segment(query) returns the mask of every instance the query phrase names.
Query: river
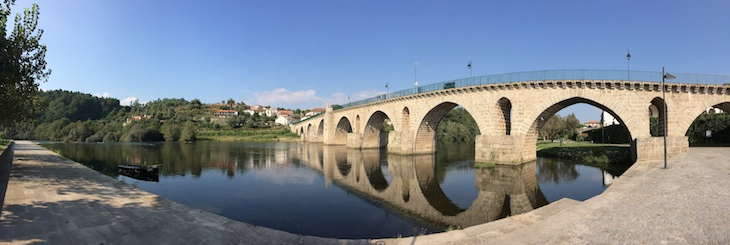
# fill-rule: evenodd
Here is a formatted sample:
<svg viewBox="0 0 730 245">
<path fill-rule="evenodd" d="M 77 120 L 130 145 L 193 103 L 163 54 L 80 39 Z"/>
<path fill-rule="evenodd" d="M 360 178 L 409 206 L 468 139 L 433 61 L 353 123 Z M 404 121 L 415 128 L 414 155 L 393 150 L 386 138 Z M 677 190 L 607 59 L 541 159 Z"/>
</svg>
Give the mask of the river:
<svg viewBox="0 0 730 245">
<path fill-rule="evenodd" d="M 327 146 L 294 142 L 258 143 L 197 142 L 193 143 L 46 143 L 42 145 L 66 157 L 126 183 L 177 202 L 243 222 L 303 235 L 338 238 L 375 238 L 405 236 L 432 233 L 454 228 L 462 228 L 530 211 L 562 198 L 585 200 L 603 192 L 613 179 L 626 170 L 605 170 L 565 160 L 544 158 L 517 166 L 502 166 L 475 168 L 473 147 L 440 144 L 436 154 L 409 156 L 389 154 L 383 150 L 356 150 L 338 146 Z M 117 165 L 159 166 L 159 172 L 153 176 L 124 175 L 118 170 Z"/>
</svg>

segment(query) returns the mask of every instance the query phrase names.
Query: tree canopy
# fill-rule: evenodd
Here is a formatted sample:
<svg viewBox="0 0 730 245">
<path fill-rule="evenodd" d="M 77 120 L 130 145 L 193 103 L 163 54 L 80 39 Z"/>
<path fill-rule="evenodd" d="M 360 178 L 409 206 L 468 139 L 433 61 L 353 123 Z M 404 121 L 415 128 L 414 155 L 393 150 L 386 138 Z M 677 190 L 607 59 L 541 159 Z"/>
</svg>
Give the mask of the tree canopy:
<svg viewBox="0 0 730 245">
<path fill-rule="evenodd" d="M 44 30 L 38 28 L 39 8 L 37 4 L 33 4 L 31 8 L 26 8 L 23 12 L 16 15 L 12 32 L 8 33 L 7 23 L 11 12 L 11 6 L 15 4 L 15 0 L 6 0 L 0 3 L 0 109 L 0 124 L 9 125 L 17 122 L 31 115 L 38 102 L 37 98 L 39 81 L 45 82 L 52 71 L 46 68 L 45 56 L 46 52 L 46 46 L 40 42 Z"/>
</svg>

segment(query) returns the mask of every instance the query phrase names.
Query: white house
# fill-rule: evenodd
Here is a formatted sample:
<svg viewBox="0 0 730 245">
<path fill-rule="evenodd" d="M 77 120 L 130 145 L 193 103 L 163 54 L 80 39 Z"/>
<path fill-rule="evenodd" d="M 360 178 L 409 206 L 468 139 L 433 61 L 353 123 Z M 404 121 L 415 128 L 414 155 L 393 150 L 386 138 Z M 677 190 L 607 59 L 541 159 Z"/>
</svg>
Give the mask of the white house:
<svg viewBox="0 0 730 245">
<path fill-rule="evenodd" d="M 294 119 L 288 116 L 282 115 L 280 115 L 275 121 L 276 124 L 284 125 L 285 126 L 290 124 L 294 122 Z"/>
<path fill-rule="evenodd" d="M 604 127 L 612 125 L 616 125 L 620 124 L 618 120 L 614 118 L 611 114 L 605 111 L 603 111 L 601 115 L 601 120 L 602 124 Z"/>
<path fill-rule="evenodd" d="M 218 117 L 227 117 L 236 116 L 238 115 L 238 111 L 234 110 L 215 110 L 214 113 L 215 116 Z"/>
<path fill-rule="evenodd" d="M 274 108 L 266 108 L 264 111 L 265 115 L 268 117 L 273 117 L 277 116 L 278 110 L 277 110 Z"/>
<path fill-rule="evenodd" d="M 589 121 L 584 124 L 586 128 L 594 128 L 599 127 L 600 123 L 600 122 L 594 120 L 590 120 L 592 121 Z"/>
</svg>

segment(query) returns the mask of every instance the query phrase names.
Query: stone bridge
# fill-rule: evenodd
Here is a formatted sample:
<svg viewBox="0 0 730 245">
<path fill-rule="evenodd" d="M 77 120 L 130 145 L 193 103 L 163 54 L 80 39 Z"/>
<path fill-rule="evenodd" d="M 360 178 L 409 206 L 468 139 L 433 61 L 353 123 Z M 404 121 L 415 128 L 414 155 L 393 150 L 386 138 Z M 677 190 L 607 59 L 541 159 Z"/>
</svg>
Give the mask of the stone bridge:
<svg viewBox="0 0 730 245">
<path fill-rule="evenodd" d="M 625 80 L 628 76 L 627 71 L 559 70 L 493 75 L 463 79 L 428 85 L 382 95 L 362 101 L 352 103 L 336 110 L 328 107 L 325 113 L 290 126 L 291 130 L 299 134 L 303 141 L 339 145 L 360 149 L 387 147 L 389 153 L 408 155 L 415 154 L 434 153 L 436 148 L 436 128 L 444 115 L 457 106 L 463 107 L 475 120 L 479 130 L 475 143 L 475 161 L 480 162 L 493 162 L 503 164 L 519 164 L 536 159 L 536 144 L 538 133 L 549 118 L 561 109 L 577 103 L 587 103 L 608 112 L 627 128 L 631 138 L 632 152 L 636 160 L 659 159 L 663 154 L 663 131 L 666 122 L 667 151 L 670 156 L 688 150 L 687 130 L 696 117 L 711 106 L 730 112 L 730 76 L 716 75 L 674 74 L 676 79 L 663 83 L 663 73 L 631 71 L 631 78 L 638 79 L 634 81 Z M 650 115 L 653 111 L 658 114 L 660 134 L 656 136 L 650 135 Z M 382 131 L 384 122 L 392 124 L 394 130 L 387 134 Z M 667 106 L 666 115 L 662 108 Z"/>
<path fill-rule="evenodd" d="M 536 176 L 536 162 L 532 162 L 519 165 L 500 165 L 490 169 L 475 169 L 475 186 L 478 192 L 475 198 L 468 207 L 461 207 L 451 201 L 440 187 L 434 154 L 404 155 L 387 154 L 387 170 L 381 162 L 384 151 L 377 149 L 348 149 L 342 146 L 324 146 L 320 144 L 304 144 L 297 148 L 297 156 L 301 157 L 301 163 L 323 173 L 326 183 L 334 184 L 354 192 L 361 196 L 384 204 L 400 212 L 406 213 L 413 217 L 417 217 L 429 224 L 441 227 L 467 227 L 514 215 L 528 212 L 547 204 L 548 202 L 539 188 Z"/>
</svg>

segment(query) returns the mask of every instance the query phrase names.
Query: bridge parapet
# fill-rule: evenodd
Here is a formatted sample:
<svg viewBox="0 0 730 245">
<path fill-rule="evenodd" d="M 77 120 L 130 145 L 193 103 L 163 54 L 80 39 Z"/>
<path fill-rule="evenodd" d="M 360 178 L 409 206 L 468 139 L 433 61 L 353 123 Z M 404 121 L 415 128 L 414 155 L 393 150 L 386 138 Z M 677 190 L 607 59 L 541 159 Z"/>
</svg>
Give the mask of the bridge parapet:
<svg viewBox="0 0 730 245">
<path fill-rule="evenodd" d="M 546 83 L 550 81 L 603 81 L 619 85 L 629 83 L 635 83 L 632 81 L 657 82 L 662 82 L 662 72 L 642 71 L 612 70 L 544 70 L 542 71 L 534 71 L 489 75 L 467 78 L 458 79 L 406 89 L 376 96 L 368 99 L 353 102 L 343 105 L 338 110 L 346 109 L 352 107 L 369 104 L 376 102 L 443 90 L 449 90 L 467 87 L 482 87 L 485 85 L 494 85 L 529 82 L 541 82 Z M 677 77 L 672 80 L 664 81 L 668 84 L 705 85 L 730 86 L 730 75 L 724 75 L 692 74 L 685 73 L 671 73 Z"/>
</svg>

